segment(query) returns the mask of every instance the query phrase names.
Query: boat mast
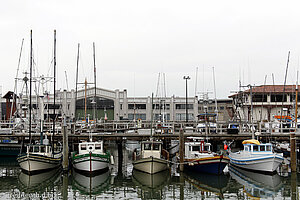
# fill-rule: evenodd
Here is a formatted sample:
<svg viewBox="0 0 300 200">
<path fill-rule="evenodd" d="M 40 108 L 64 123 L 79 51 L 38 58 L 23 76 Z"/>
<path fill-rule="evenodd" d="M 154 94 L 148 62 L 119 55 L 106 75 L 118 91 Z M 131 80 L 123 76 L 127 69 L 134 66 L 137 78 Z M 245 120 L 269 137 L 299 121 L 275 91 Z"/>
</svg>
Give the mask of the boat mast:
<svg viewBox="0 0 300 200">
<path fill-rule="evenodd" d="M 55 127 L 56 111 L 55 113 L 56 109 L 55 110 L 56 102 L 56 30 L 54 30 L 54 100 L 53 115 L 53 135 L 52 133 L 53 137 L 55 133 Z"/>
<path fill-rule="evenodd" d="M 32 97 L 32 57 L 33 59 L 32 52 L 32 29 L 30 32 L 30 80 L 29 84 L 30 82 L 29 101 L 29 139 L 30 139 L 29 143 L 31 144 L 31 127 L 32 123 L 31 118 L 32 102 L 31 95 Z"/>
<path fill-rule="evenodd" d="M 78 89 L 77 84 L 78 86 L 78 73 L 79 59 L 79 53 L 80 45 L 78 42 L 78 48 L 77 57 L 77 61 L 76 76 L 76 85 L 75 100 L 75 111 L 76 109 L 77 95 Z M 75 120 L 76 118 L 76 112 L 75 114 Z"/>
<path fill-rule="evenodd" d="M 84 106 L 85 110 L 85 120 L 87 124 L 87 117 L 86 119 L 87 113 L 86 114 L 87 110 L 87 80 L 85 77 L 85 83 L 84 81 L 85 89 L 85 108 Z"/>
<path fill-rule="evenodd" d="M 214 67 L 212 67 L 213 71 L 213 77 L 214 85 L 214 89 L 215 103 L 215 107 L 216 119 L 216 123 L 218 120 L 218 111 L 217 104 L 216 89 L 216 85 L 215 76 Z"/>
<path fill-rule="evenodd" d="M 289 50 L 288 55 L 287 64 L 286 69 L 284 82 L 283 91 L 282 100 L 281 115 L 281 119 L 280 117 L 281 121 L 281 133 L 283 132 L 282 123 L 283 120 L 282 115 L 284 103 L 282 102 L 284 102 L 285 90 L 286 81 L 287 77 L 288 68 L 289 62 L 290 52 Z"/>
<path fill-rule="evenodd" d="M 93 115 L 95 126 L 96 124 L 96 101 L 97 103 L 96 98 L 96 69 L 95 54 L 95 44 L 93 41 L 93 53 L 94 69 L 94 100 L 93 113 L 94 117 Z"/>
<path fill-rule="evenodd" d="M 20 63 L 21 59 L 23 46 L 24 41 L 24 37 L 22 40 L 21 48 L 18 61 L 17 74 L 16 72 L 15 84 L 12 103 L 11 109 L 10 118 L 11 120 L 13 112 L 14 104 L 15 102 L 16 104 L 17 92 L 17 86 L 18 76 Z"/>
</svg>

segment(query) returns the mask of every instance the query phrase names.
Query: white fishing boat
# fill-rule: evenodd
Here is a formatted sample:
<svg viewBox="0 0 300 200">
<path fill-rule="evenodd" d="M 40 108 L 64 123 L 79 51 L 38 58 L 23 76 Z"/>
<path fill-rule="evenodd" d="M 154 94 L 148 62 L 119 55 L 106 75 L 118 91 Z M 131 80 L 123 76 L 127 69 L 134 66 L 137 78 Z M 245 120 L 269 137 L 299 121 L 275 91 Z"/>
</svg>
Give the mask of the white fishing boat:
<svg viewBox="0 0 300 200">
<path fill-rule="evenodd" d="M 107 152 L 106 154 L 104 151 L 103 145 L 103 141 L 98 141 L 100 142 L 85 142 L 79 143 L 78 148 L 78 153 L 73 152 L 72 159 L 72 164 L 75 170 L 82 171 L 80 172 L 87 173 L 99 173 L 107 171 L 109 167 L 110 162 L 114 162 L 112 156 Z"/>
<path fill-rule="evenodd" d="M 211 148 L 211 144 L 202 140 L 198 141 L 197 139 L 193 138 L 194 141 L 185 142 L 185 155 L 184 159 L 185 165 L 185 170 L 190 171 L 196 171 L 202 173 L 218 174 L 222 174 L 224 169 L 229 162 L 229 158 L 226 156 L 213 152 L 212 152 Z"/>
<path fill-rule="evenodd" d="M 261 143 L 257 140 L 253 139 L 249 140 L 245 140 L 243 141 L 244 149 L 240 151 L 236 152 L 232 152 L 230 148 L 229 149 L 229 153 L 230 163 L 235 166 L 245 169 L 255 171 L 267 173 L 275 173 L 277 169 L 283 161 L 284 160 L 283 155 L 284 154 L 274 153 L 273 151 L 272 144 L 270 143 L 264 143 L 266 144 Z"/>
<path fill-rule="evenodd" d="M 23 172 L 27 173 L 28 174 L 34 174 L 42 172 L 59 167 L 61 165 L 62 157 L 62 151 L 60 147 L 57 151 L 54 151 L 52 146 L 49 143 L 47 139 L 45 139 L 43 143 L 44 144 L 36 144 L 34 145 L 30 144 L 26 146 L 26 152 L 21 154 L 17 157 L 17 160 Z"/>
<path fill-rule="evenodd" d="M 162 149 L 162 142 L 160 141 L 155 141 L 151 139 L 151 140 L 147 141 L 143 141 L 141 144 L 141 151 L 140 155 L 136 155 L 136 152 L 134 152 L 133 164 L 133 168 L 140 171 L 151 174 L 153 174 L 169 169 L 168 160 L 169 155 L 167 151 Z"/>
</svg>

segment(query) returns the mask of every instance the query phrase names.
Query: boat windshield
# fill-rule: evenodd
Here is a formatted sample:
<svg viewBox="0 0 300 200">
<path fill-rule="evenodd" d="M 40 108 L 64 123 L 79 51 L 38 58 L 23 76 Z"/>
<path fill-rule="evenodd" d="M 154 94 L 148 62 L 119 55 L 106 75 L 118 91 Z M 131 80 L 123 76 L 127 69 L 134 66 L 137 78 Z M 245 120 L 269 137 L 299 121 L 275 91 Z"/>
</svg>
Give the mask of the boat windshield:
<svg viewBox="0 0 300 200">
<path fill-rule="evenodd" d="M 144 143 L 144 148 L 142 149 L 147 150 L 159 150 L 160 149 L 160 145 L 162 144 L 159 143 Z"/>
<path fill-rule="evenodd" d="M 97 150 L 101 150 L 101 144 L 95 144 L 95 149 Z"/>
</svg>

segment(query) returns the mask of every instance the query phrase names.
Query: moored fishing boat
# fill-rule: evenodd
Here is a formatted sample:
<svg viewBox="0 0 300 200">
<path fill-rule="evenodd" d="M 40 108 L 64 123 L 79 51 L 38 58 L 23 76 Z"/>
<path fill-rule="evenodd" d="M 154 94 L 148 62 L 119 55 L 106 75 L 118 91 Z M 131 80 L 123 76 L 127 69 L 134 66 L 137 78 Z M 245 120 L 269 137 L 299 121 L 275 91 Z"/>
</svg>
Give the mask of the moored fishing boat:
<svg viewBox="0 0 300 200">
<path fill-rule="evenodd" d="M 229 153 L 230 163 L 235 166 L 245 169 L 255 171 L 267 173 L 276 173 L 276 171 L 280 164 L 283 162 L 284 158 L 283 159 L 283 154 L 274 153 L 273 151 L 272 144 L 270 143 L 264 143 L 266 144 L 261 143 L 257 140 L 253 139 L 249 140 L 244 140 L 242 144 L 244 145 L 244 149 L 240 151 L 236 152 L 232 152 L 230 148 L 229 149 Z"/>
<path fill-rule="evenodd" d="M 185 170 L 189 170 L 196 171 L 204 173 L 217 174 L 222 174 L 223 171 L 226 166 L 229 162 L 229 158 L 226 156 L 215 153 L 211 151 L 211 144 L 206 142 L 202 141 L 195 141 L 185 142 L 185 156 L 184 160 L 185 164 Z"/>
<path fill-rule="evenodd" d="M 168 163 L 168 158 L 169 154 L 166 150 L 162 149 L 162 142 L 160 141 L 155 141 L 152 139 L 148 141 L 143 141 L 141 144 L 141 154 L 137 156 L 135 151 L 134 153 L 133 168 L 140 171 L 151 174 L 154 174 L 168 169 L 169 168 Z"/>
<path fill-rule="evenodd" d="M 101 142 L 85 142 L 79 143 L 78 148 L 78 153 L 73 152 L 72 159 L 72 164 L 75 170 L 82 171 L 80 172 L 87 173 L 99 173 L 107 171 L 109 167 L 110 162 L 113 162 L 113 158 L 111 157 L 110 153 L 106 152 L 105 154 L 103 147 L 103 141 L 99 141 Z"/>
<path fill-rule="evenodd" d="M 28 174 L 34 174 L 38 173 L 59 167 L 61 163 L 62 159 L 62 153 L 61 149 L 55 152 L 54 151 L 49 143 L 44 140 L 44 144 L 39 144 L 33 145 L 29 144 L 26 148 L 26 152 L 21 154 L 17 157 L 17 160 L 23 172 L 27 173 Z"/>
</svg>

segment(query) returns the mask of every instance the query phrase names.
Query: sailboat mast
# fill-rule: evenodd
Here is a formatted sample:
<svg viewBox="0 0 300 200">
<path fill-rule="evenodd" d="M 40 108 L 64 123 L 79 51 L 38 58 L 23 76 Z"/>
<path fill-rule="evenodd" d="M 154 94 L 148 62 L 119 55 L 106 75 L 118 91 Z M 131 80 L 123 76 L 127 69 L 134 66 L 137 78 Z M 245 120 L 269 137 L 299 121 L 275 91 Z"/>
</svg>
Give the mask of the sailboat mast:
<svg viewBox="0 0 300 200">
<path fill-rule="evenodd" d="M 32 123 L 31 118 L 32 102 L 31 95 L 32 97 L 32 61 L 33 57 L 32 52 L 32 29 L 30 32 L 30 81 L 29 85 L 30 83 L 29 99 L 29 136 L 30 142 L 29 142 L 31 145 L 31 127 Z"/>
<path fill-rule="evenodd" d="M 79 60 L 79 53 L 80 45 L 78 42 L 78 48 L 77 57 L 77 61 L 76 76 L 76 86 L 75 101 L 75 111 L 76 109 L 77 95 L 78 89 L 77 84 L 78 86 L 78 74 Z M 75 117 L 76 119 L 76 115 L 75 113 Z"/>
<path fill-rule="evenodd" d="M 87 118 L 86 119 L 87 113 L 87 79 L 85 79 L 85 84 L 84 82 L 85 86 L 85 108 L 84 106 L 85 110 L 85 122 Z"/>
<path fill-rule="evenodd" d="M 56 30 L 54 30 L 54 100 L 53 115 L 53 137 L 55 133 L 55 127 L 56 111 L 55 107 L 56 105 Z"/>
<path fill-rule="evenodd" d="M 97 103 L 96 98 L 96 70 L 95 55 L 95 44 L 93 41 L 93 53 L 94 69 L 94 101 L 93 112 L 94 116 L 93 117 L 96 124 L 96 101 Z"/>
</svg>

